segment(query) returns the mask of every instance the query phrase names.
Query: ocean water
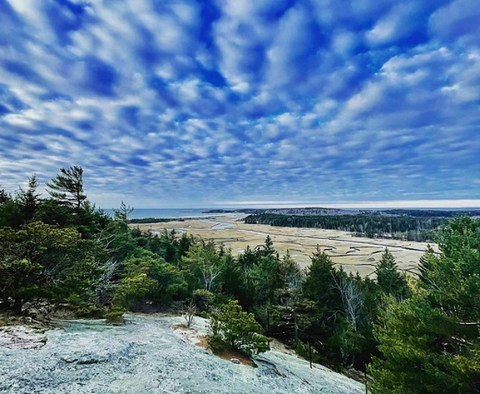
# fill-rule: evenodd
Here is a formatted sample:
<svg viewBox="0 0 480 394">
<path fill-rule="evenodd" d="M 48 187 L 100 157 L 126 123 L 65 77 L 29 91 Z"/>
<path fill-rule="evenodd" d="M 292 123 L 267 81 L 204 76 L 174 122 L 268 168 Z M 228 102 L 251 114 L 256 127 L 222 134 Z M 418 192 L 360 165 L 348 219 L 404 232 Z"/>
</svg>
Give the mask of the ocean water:
<svg viewBox="0 0 480 394">
<path fill-rule="evenodd" d="M 205 213 L 211 208 L 181 208 L 173 209 L 175 208 L 153 209 L 142 209 L 134 209 L 132 213 L 129 215 L 129 219 L 157 218 L 176 218 L 205 217 L 212 216 L 212 213 Z M 104 211 L 108 214 L 113 216 L 113 209 L 105 209 Z M 223 214 L 214 214 L 218 216 Z"/>
<path fill-rule="evenodd" d="M 160 218 L 198 218 L 216 216 L 227 216 L 231 214 L 227 213 L 208 213 L 206 212 L 212 209 L 222 209 L 217 207 L 215 208 L 151 208 L 149 209 L 143 208 L 134 209 L 132 213 L 129 215 L 129 219 Z M 480 216 L 480 208 L 446 208 L 407 208 L 413 210 L 444 211 L 478 211 Z M 367 211 L 387 211 L 390 209 L 380 208 L 357 208 L 353 209 L 340 209 L 343 211 L 350 212 Z M 113 209 L 103 209 L 107 214 L 113 216 Z M 229 207 L 227 210 L 234 210 L 238 208 Z M 287 209 L 291 207 L 283 207 Z M 403 208 L 399 208 L 400 211 Z"/>
</svg>

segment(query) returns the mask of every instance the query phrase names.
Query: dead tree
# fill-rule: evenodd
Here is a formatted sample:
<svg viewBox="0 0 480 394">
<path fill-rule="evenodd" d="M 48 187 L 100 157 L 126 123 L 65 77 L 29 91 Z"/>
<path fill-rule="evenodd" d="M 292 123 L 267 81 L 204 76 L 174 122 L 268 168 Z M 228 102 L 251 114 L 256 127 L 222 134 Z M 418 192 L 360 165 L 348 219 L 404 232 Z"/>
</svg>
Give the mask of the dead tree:
<svg viewBox="0 0 480 394">
<path fill-rule="evenodd" d="M 334 275 L 334 279 L 336 286 L 339 291 L 341 295 L 342 301 L 347 318 L 351 325 L 353 330 L 357 332 L 358 325 L 362 317 L 362 313 L 364 305 L 364 299 L 363 294 L 361 290 L 357 284 L 350 278 L 346 276 L 340 276 L 339 278 Z"/>
<path fill-rule="evenodd" d="M 186 322 L 187 327 L 190 328 L 192 323 L 193 323 L 194 316 L 197 312 L 197 308 L 193 302 L 191 302 L 186 305 L 185 305 L 183 310 L 182 315 Z"/>
</svg>

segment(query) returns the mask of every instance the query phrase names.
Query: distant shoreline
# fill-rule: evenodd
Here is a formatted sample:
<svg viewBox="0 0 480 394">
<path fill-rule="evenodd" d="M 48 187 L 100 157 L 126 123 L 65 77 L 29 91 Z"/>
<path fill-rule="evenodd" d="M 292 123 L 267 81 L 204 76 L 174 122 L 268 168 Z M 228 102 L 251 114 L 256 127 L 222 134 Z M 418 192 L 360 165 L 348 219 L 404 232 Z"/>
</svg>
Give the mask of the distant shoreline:
<svg viewBox="0 0 480 394">
<path fill-rule="evenodd" d="M 176 222 L 180 222 L 192 220 L 215 220 L 222 217 L 233 217 L 237 216 L 240 217 L 239 213 L 232 212 L 231 214 L 227 213 L 214 215 L 204 216 L 181 217 L 155 218 L 150 217 L 144 218 L 133 218 L 128 220 L 128 224 L 149 224 L 170 222 L 174 221 Z"/>
<path fill-rule="evenodd" d="M 212 209 L 204 212 L 207 213 L 221 214 L 228 213 L 261 214 L 296 215 L 300 216 L 313 215 L 311 216 L 332 215 L 371 215 L 394 216 L 429 217 L 449 217 L 461 215 L 470 216 L 480 216 L 480 208 L 462 209 L 464 208 L 430 208 L 400 209 L 393 208 L 389 209 L 372 208 L 360 209 L 346 209 L 336 208 L 314 207 L 306 207 L 304 208 L 256 208 L 226 209 Z"/>
<path fill-rule="evenodd" d="M 263 214 L 293 215 L 300 216 L 319 216 L 346 215 L 350 216 L 367 215 L 396 216 L 429 217 L 442 217 L 447 218 L 460 215 L 464 215 L 473 217 L 480 216 L 480 208 L 465 209 L 455 208 L 445 208 L 391 209 L 376 209 L 372 208 L 360 209 L 355 209 L 351 208 L 345 209 L 318 207 L 288 208 L 283 208 L 208 208 L 190 208 L 170 209 L 166 208 L 150 209 L 144 208 L 134 209 L 129 216 L 131 222 L 149 223 L 147 220 L 152 220 L 152 223 L 158 223 L 163 221 L 176 220 L 209 219 L 213 217 L 228 216 L 238 214 L 246 215 Z M 114 209 L 102 210 L 110 216 L 114 215 Z"/>
</svg>

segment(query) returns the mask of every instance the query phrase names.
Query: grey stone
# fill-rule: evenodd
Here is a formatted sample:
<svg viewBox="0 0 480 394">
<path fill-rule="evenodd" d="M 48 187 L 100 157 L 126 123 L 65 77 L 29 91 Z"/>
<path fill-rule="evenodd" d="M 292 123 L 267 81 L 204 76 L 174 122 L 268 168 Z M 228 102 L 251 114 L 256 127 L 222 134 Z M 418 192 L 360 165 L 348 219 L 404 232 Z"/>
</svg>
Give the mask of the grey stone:
<svg viewBox="0 0 480 394">
<path fill-rule="evenodd" d="M 363 385 L 317 364 L 311 370 L 307 361 L 275 350 L 263 353 L 254 360 L 257 368 L 222 359 L 183 339 L 172 329 L 172 325 L 181 322 L 183 318 L 143 315 L 125 315 L 126 324 L 122 326 L 110 326 L 103 320 L 81 320 L 66 322 L 64 327 L 50 330 L 46 334 L 47 342 L 41 347 L 0 346 L 0 364 L 2 368 L 2 377 L 0 381 L 0 392 L 31 393 L 145 393 L 289 393 L 364 393 Z M 205 334 L 207 329 L 205 320 L 198 317 L 192 329 Z"/>
</svg>

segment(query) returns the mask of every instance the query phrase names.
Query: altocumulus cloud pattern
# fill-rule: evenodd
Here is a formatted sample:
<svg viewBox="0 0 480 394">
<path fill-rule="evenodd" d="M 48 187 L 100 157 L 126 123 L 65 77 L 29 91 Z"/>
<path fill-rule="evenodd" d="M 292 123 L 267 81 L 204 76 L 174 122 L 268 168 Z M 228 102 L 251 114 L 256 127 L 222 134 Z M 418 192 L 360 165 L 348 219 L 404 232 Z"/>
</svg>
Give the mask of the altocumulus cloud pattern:
<svg viewBox="0 0 480 394">
<path fill-rule="evenodd" d="M 95 0 L 0 0 L 0 184 L 13 191 L 35 171 L 42 182 L 53 176 L 60 167 L 77 163 L 85 168 L 88 195 L 105 207 L 116 205 L 120 197 L 136 206 L 207 205 L 229 200 L 347 201 L 400 199 L 479 198 L 480 187 L 480 8 L 475 0 L 348 1 L 329 0 L 107 1 Z"/>
</svg>

